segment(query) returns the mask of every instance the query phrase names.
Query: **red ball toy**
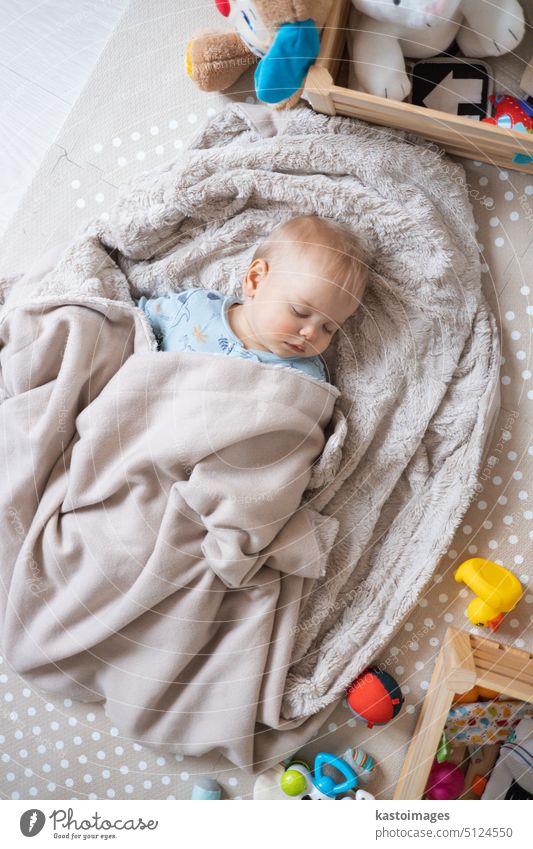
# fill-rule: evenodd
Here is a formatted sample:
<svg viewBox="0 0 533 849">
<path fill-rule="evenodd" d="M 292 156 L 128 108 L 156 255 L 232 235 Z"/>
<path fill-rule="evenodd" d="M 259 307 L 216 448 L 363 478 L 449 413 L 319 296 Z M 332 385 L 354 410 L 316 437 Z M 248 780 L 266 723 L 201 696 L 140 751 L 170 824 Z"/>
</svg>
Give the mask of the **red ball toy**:
<svg viewBox="0 0 533 849">
<path fill-rule="evenodd" d="M 371 728 L 375 725 L 383 725 L 390 721 L 400 710 L 404 700 L 400 687 L 392 676 L 376 668 L 371 668 L 366 670 L 359 676 L 354 681 L 346 691 L 346 697 L 347 705 L 357 717 L 367 722 L 367 726 Z"/>
</svg>

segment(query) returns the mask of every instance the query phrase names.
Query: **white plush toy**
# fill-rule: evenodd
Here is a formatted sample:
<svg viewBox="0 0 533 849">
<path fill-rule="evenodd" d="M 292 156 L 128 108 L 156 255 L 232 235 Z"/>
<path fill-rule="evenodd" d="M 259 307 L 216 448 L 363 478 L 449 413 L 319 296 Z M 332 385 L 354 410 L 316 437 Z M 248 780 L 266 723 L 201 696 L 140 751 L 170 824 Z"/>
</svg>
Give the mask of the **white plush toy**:
<svg viewBox="0 0 533 849">
<path fill-rule="evenodd" d="M 523 11 L 517 0 L 423 0 L 352 0 L 349 45 L 351 60 L 350 86 L 371 94 L 403 101 L 408 96 L 411 88 L 406 72 L 404 58 L 426 58 L 446 51 L 456 37 L 463 56 L 470 58 L 498 55 L 514 50 L 524 35 L 525 27 Z"/>
<path fill-rule="evenodd" d="M 490 800 L 505 799 L 507 792 L 514 781 L 524 790 L 533 796 L 533 719 L 521 719 L 516 726 L 510 740 L 501 747 L 498 760 L 495 765 L 482 796 L 483 800 Z"/>
</svg>

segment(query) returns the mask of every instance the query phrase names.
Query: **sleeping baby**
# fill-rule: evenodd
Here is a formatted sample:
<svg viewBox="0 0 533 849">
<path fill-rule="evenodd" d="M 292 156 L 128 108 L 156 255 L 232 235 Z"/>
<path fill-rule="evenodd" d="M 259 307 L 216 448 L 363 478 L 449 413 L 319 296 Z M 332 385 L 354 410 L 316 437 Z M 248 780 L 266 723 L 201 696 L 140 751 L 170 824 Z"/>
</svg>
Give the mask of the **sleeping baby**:
<svg viewBox="0 0 533 849">
<path fill-rule="evenodd" d="M 346 226 L 332 220 L 310 215 L 293 218 L 277 226 L 257 248 L 244 276 L 242 299 L 233 295 L 225 296 L 216 290 L 192 288 L 155 298 L 142 297 L 134 302 L 147 314 L 161 350 L 214 352 L 302 370 L 316 379 L 327 381 L 326 372 L 321 356 L 340 327 L 358 308 L 366 286 L 367 270 L 366 250 L 362 240 Z"/>
</svg>

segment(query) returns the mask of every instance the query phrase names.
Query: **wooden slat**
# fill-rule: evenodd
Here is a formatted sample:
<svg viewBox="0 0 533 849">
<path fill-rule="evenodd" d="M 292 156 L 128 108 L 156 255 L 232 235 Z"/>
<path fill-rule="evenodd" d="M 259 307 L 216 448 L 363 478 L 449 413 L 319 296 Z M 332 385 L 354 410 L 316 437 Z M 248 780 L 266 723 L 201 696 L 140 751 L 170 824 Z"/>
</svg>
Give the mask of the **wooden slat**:
<svg viewBox="0 0 533 849">
<path fill-rule="evenodd" d="M 440 131 L 434 128 L 428 128 L 428 131 L 422 134 L 417 134 L 443 147 L 452 147 L 457 150 L 467 150 L 472 154 L 480 154 L 472 157 L 473 158 L 479 159 L 483 156 L 495 159 L 496 157 L 505 158 L 511 162 L 514 155 L 514 149 L 509 148 L 509 144 L 505 141 L 499 141 L 488 146 L 486 142 L 480 144 L 476 141 L 472 141 L 467 139 L 462 139 L 452 132 L 448 130 Z M 346 107 L 341 113 L 337 108 L 336 114 L 341 114 L 365 120 L 366 117 Z"/>
<path fill-rule="evenodd" d="M 476 670 L 473 658 L 469 634 L 455 629 L 448 629 L 442 650 L 444 657 L 444 664 L 446 672 L 446 686 L 454 693 L 465 693 L 473 688 L 476 680 Z"/>
<path fill-rule="evenodd" d="M 439 654 L 421 710 L 411 743 L 408 750 L 394 794 L 394 799 L 421 799 L 423 795 L 434 758 L 451 705 L 454 694 L 446 685 L 446 676 L 453 671 L 446 668 L 444 649 Z M 453 642 L 453 636 L 457 629 L 448 629 L 444 639 L 444 645 L 449 640 Z M 452 646 L 448 656 L 453 657 L 455 652 Z M 460 659 L 463 655 L 461 649 L 458 653 Z"/>
<path fill-rule="evenodd" d="M 512 669 L 505 663 L 495 663 L 491 661 L 477 657 L 476 660 L 476 668 L 479 673 L 488 671 L 498 675 L 503 675 L 508 677 L 512 681 L 518 681 L 522 684 L 530 686 L 533 695 L 533 676 L 522 670 Z"/>
<path fill-rule="evenodd" d="M 390 116 L 387 112 L 382 110 L 379 114 L 374 110 L 348 104 L 339 104 L 333 92 L 332 99 L 339 114 L 348 111 L 353 116 L 365 119 L 367 116 L 371 116 L 376 122 L 415 133 L 438 138 L 446 136 L 458 142 L 464 141 L 474 144 L 478 143 L 491 148 L 504 148 L 512 153 L 521 152 L 533 155 L 533 135 L 530 143 L 528 139 L 524 148 L 519 149 L 515 144 L 515 134 L 507 136 L 503 130 L 489 136 L 485 129 L 476 124 L 471 127 L 469 133 L 465 131 L 464 126 L 457 127 L 444 120 L 440 121 L 430 116 L 423 116 L 423 120 L 402 121 L 401 126 L 398 121 L 395 125 L 390 122 Z M 492 130 L 497 129 L 490 125 L 485 125 Z M 422 133 L 422 122 L 424 126 L 424 133 Z M 532 134 L 521 134 L 528 137 Z"/>
<path fill-rule="evenodd" d="M 332 116 L 336 114 L 336 110 L 330 95 L 331 85 L 331 76 L 328 69 L 314 65 L 309 71 L 306 78 L 304 93 L 313 109 L 318 112 Z"/>
<path fill-rule="evenodd" d="M 533 174 L 533 163 L 524 165 L 513 162 L 513 157 L 517 151 L 504 140 L 481 147 L 475 142 L 469 142 L 466 138 L 462 141 L 455 136 L 448 135 L 430 128 L 425 132 L 408 127 L 397 125 L 394 129 L 403 129 L 417 134 L 442 147 L 453 155 L 484 162 L 511 170 L 515 170 Z M 355 111 L 346 106 L 339 107 L 333 102 L 336 114 L 352 117 L 390 127 L 389 119 L 378 120 L 375 115 L 364 114 L 359 110 Z"/>
<path fill-rule="evenodd" d="M 503 651 L 508 652 L 522 659 L 524 663 L 533 662 L 533 654 L 525 650 L 510 646 L 506 646 L 502 644 L 498 643 L 491 639 L 475 635 L 471 635 L 471 641 L 474 651 L 486 649 L 489 651 Z"/>
<path fill-rule="evenodd" d="M 513 130 L 504 130 L 496 125 L 475 121 L 471 119 L 407 103 L 383 98 L 334 85 L 331 92 L 334 103 L 346 105 L 354 109 L 361 109 L 386 118 L 393 124 L 400 121 L 405 128 L 406 123 L 416 131 L 421 131 L 422 125 L 432 124 L 451 129 L 459 135 L 470 139 L 473 135 L 497 142 L 500 138 L 505 139 L 520 152 L 533 155 L 533 134 L 523 133 Z"/>
<path fill-rule="evenodd" d="M 525 661 L 507 652 L 491 653 L 491 652 L 476 650 L 473 655 L 475 663 L 483 668 L 487 668 L 491 664 L 498 667 L 502 667 L 510 672 L 512 671 L 519 672 L 533 679 L 533 663 L 526 657 Z"/>
<path fill-rule="evenodd" d="M 478 670 L 478 676 L 476 682 L 479 686 L 488 688 L 509 696 L 529 703 L 533 703 L 533 689 L 529 683 L 523 683 L 506 674 L 498 674 L 493 671 Z"/>
<path fill-rule="evenodd" d="M 422 137 L 433 143 L 445 148 L 453 148 L 453 152 L 457 152 L 461 155 L 467 156 L 470 159 L 483 160 L 492 163 L 499 159 L 504 159 L 509 166 L 516 170 L 519 166 L 513 162 L 514 151 L 505 144 L 493 145 L 489 147 L 487 145 L 481 146 L 475 143 L 469 143 L 467 140 L 462 143 L 457 137 L 453 137 L 443 133 L 428 132 L 421 135 Z M 335 114 L 348 116 L 359 119 L 371 121 L 371 117 L 345 108 L 341 113 L 337 109 Z"/>
<path fill-rule="evenodd" d="M 334 3 L 324 26 L 321 38 L 321 48 L 314 66 L 325 68 L 334 78 L 338 67 L 338 64 L 342 56 L 346 38 L 346 26 L 351 6 L 351 0 L 338 0 Z"/>
<path fill-rule="evenodd" d="M 436 141 L 449 140 L 458 146 L 465 145 L 472 149 L 489 152 L 492 150 L 506 153 L 511 158 L 517 153 L 523 153 L 533 156 L 533 134 L 521 134 L 528 137 L 524 146 L 518 146 L 515 142 L 515 134 L 509 131 L 509 136 L 503 130 L 499 130 L 491 125 L 487 125 L 492 131 L 497 130 L 497 135 L 488 135 L 485 130 L 477 125 L 472 127 L 470 133 L 464 132 L 464 126 L 456 127 L 445 121 L 439 121 L 428 116 L 423 116 L 423 120 L 391 121 L 391 116 L 384 111 L 378 114 L 373 110 L 362 107 L 356 107 L 346 104 L 339 104 L 333 93 L 332 100 L 338 114 L 347 114 L 365 120 L 371 120 L 382 125 L 404 130 L 421 135 Z"/>
</svg>

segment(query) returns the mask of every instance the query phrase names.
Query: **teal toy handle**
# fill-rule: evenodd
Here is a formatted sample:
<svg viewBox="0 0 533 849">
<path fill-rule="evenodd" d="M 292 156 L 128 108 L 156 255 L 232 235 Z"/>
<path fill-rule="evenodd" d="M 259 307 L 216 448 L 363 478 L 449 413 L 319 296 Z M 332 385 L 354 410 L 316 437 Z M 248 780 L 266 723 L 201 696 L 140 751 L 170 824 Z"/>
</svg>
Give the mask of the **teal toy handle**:
<svg viewBox="0 0 533 849">
<path fill-rule="evenodd" d="M 514 155 L 512 162 L 516 164 L 528 164 L 533 162 L 533 156 L 528 155 L 520 153 Z"/>
<path fill-rule="evenodd" d="M 356 774 L 352 767 L 339 757 L 323 752 L 319 752 L 315 757 L 313 780 L 318 789 L 326 795 L 331 796 L 335 796 L 339 794 L 354 789 L 358 784 L 358 779 Z M 326 764 L 334 767 L 344 776 L 345 780 L 336 785 L 330 776 L 324 775 L 323 768 Z"/>
</svg>

